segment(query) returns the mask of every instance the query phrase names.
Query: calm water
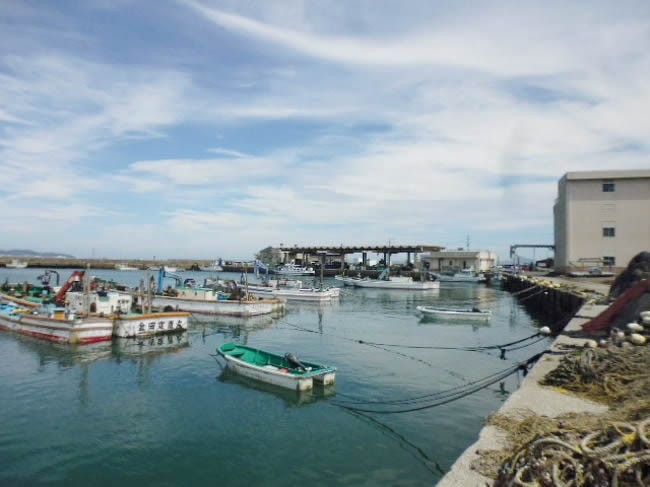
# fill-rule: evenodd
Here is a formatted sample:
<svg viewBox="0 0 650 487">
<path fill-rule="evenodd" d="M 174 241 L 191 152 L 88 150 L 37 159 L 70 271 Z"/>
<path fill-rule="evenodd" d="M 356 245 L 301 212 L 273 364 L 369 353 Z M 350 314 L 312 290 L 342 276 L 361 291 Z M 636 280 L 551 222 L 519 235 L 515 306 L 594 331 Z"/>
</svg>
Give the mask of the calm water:
<svg viewBox="0 0 650 487">
<path fill-rule="evenodd" d="M 304 485 L 431 486 L 476 438 L 486 415 L 497 408 L 518 385 L 517 377 L 450 404 L 423 411 L 392 415 L 356 415 L 330 403 L 331 398 L 344 399 L 343 394 L 376 399 L 399 399 L 446 389 L 487 375 L 544 349 L 547 341 L 510 353 L 504 362 L 495 354 L 431 350 L 400 350 L 405 356 L 339 338 L 360 338 L 377 342 L 445 346 L 467 346 L 505 343 L 531 335 L 539 326 L 512 297 L 496 286 L 445 284 L 437 293 L 346 289 L 339 302 L 327 305 L 289 303 L 285 316 L 248 319 L 222 318 L 193 322 L 186 334 L 141 341 L 125 339 L 109 343 L 76 347 L 56 345 L 6 332 L 0 334 L 0 485 L 121 485 Z M 338 366 L 336 389 L 299 395 L 245 380 L 223 371 L 211 355 L 224 341 L 236 341 L 282 353 L 292 351 L 300 357 Z M 489 326 L 422 320 L 415 309 L 416 305 L 471 305 L 478 302 L 494 312 Z M 40 269 L 0 270 L 0 281 L 35 281 Z M 94 271 L 95 275 L 134 285 L 145 274 L 140 272 Z M 182 275 L 201 281 L 209 274 L 187 272 Z M 295 330 L 292 324 L 320 332 L 315 334 Z M 60 270 L 62 281 L 70 271 Z"/>
</svg>

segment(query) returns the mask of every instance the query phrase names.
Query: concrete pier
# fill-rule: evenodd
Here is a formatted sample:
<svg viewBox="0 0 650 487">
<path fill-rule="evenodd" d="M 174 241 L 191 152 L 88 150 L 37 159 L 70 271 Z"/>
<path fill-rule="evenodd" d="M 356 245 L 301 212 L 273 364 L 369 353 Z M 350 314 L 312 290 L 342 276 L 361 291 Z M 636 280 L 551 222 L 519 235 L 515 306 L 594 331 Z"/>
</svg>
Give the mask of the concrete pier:
<svg viewBox="0 0 650 487">
<path fill-rule="evenodd" d="M 559 366 L 562 356 L 549 354 L 542 357 L 532 368 L 529 373 L 522 381 L 519 389 L 511 395 L 497 412 L 510 417 L 515 421 L 521 417 L 521 412 L 543 416 L 554 417 L 570 413 L 588 413 L 602 414 L 607 410 L 607 406 L 583 399 L 577 396 L 539 385 L 539 381 L 549 372 Z M 506 432 L 494 426 L 488 425 L 481 430 L 478 440 L 473 444 L 458 458 L 449 471 L 438 483 L 437 487 L 453 487 L 462 486 L 467 487 L 492 485 L 492 480 L 480 474 L 472 468 L 472 463 L 480 458 L 477 452 L 504 448 L 505 444 Z M 582 325 L 605 310 L 609 306 L 592 304 L 589 299 L 586 304 L 582 304 L 564 329 L 565 332 L 579 331 Z M 564 345 L 584 346 L 585 338 L 577 339 L 559 334 L 549 349 L 557 351 Z M 587 286 L 594 292 L 600 293 L 610 286 L 594 283 Z M 561 299 L 560 294 L 547 299 Z M 572 286 L 576 283 L 571 281 Z"/>
</svg>

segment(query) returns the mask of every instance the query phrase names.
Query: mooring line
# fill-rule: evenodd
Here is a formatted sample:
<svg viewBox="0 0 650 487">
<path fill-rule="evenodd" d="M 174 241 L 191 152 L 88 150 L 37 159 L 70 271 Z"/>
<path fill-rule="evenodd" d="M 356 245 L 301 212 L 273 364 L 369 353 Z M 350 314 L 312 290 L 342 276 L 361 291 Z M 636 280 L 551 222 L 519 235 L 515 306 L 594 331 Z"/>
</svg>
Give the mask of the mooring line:
<svg viewBox="0 0 650 487">
<path fill-rule="evenodd" d="M 504 370 L 500 373 L 490 375 L 483 379 L 475 382 L 472 387 L 457 388 L 452 388 L 447 391 L 441 391 L 437 401 L 427 404 L 410 408 L 402 409 L 370 409 L 349 405 L 342 401 L 330 400 L 331 403 L 345 409 L 358 412 L 378 414 L 398 414 L 419 411 L 433 408 L 459 400 L 488 387 L 496 383 L 521 370 L 526 374 L 529 367 L 534 364 L 546 351 L 534 355 L 524 362 L 520 362 L 515 365 Z M 386 404 L 394 405 L 401 404 L 398 400 Z M 363 402 L 372 405 L 373 401 Z"/>
</svg>

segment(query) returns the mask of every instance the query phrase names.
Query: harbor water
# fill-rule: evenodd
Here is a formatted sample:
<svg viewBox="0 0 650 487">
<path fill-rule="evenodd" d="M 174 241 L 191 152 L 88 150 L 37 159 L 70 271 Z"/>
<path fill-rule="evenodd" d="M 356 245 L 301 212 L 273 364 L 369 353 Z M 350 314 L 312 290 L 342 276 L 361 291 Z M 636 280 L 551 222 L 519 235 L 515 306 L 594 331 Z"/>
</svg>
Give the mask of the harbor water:
<svg viewBox="0 0 650 487">
<path fill-rule="evenodd" d="M 144 339 L 123 339 L 83 346 L 60 345 L 0 331 L 0 486 L 50 485 L 85 486 L 268 485 L 430 486 L 436 482 L 477 436 L 487 415 L 496 409 L 519 384 L 517 374 L 459 400 L 433 408 L 398 414 L 357 413 L 334 403 L 356 397 L 373 402 L 415 397 L 466 384 L 524 360 L 547 347 L 548 338 L 508 353 L 503 361 L 498 350 L 480 353 L 448 349 L 398 348 L 391 345 L 466 347 L 501 344 L 529 337 L 543 324 L 532 317 L 515 298 L 495 285 L 443 283 L 439 290 L 413 292 L 345 288 L 339 300 L 328 304 L 289 303 L 284 315 L 246 318 L 220 317 L 193 319 L 187 333 Z M 291 352 L 306 360 L 338 367 L 335 387 L 302 393 L 278 389 L 233 375 L 213 357 L 217 346 L 229 340 L 279 353 Z M 491 308 L 493 315 L 488 323 L 423 319 L 416 309 L 418 305 Z M 0 282 L 36 282 L 43 269 L 0 269 Z M 97 270 L 93 275 L 135 286 L 146 273 Z M 212 273 L 184 272 L 181 276 L 201 282 Z M 221 278 L 239 279 L 240 275 L 222 273 Z M 70 273 L 61 269 L 61 283 Z"/>
</svg>

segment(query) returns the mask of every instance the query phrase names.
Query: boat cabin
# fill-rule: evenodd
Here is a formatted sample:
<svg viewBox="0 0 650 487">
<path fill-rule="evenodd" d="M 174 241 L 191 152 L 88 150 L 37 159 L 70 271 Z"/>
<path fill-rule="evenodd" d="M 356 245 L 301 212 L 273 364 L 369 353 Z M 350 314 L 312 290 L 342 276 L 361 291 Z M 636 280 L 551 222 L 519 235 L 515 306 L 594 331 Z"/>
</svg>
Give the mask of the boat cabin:
<svg viewBox="0 0 650 487">
<path fill-rule="evenodd" d="M 118 312 L 123 313 L 127 313 L 131 311 L 133 300 L 132 296 L 122 293 L 110 292 L 92 292 L 88 294 L 89 304 L 89 312 L 94 313 L 108 315 Z M 71 311 L 78 312 L 84 312 L 84 292 L 68 292 L 66 295 L 66 308 Z"/>
</svg>

